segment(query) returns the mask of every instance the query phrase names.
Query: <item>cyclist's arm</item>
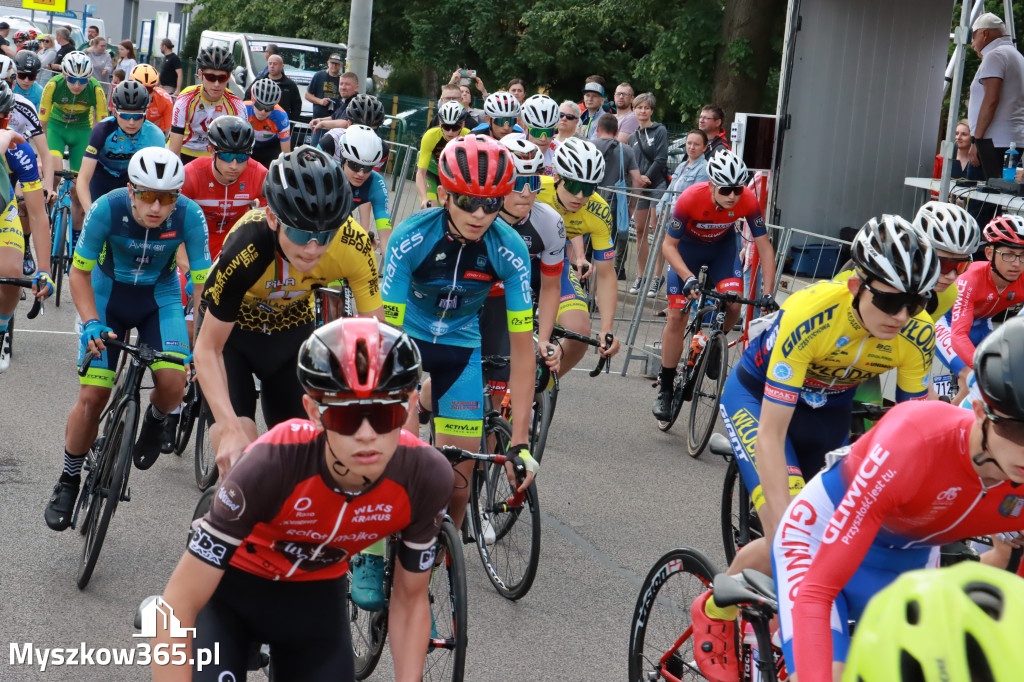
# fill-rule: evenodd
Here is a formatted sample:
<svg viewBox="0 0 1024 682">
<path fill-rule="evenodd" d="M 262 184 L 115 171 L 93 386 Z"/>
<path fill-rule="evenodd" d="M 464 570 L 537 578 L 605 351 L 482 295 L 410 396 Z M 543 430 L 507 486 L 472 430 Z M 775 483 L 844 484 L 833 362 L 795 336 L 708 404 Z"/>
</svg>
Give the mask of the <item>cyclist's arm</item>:
<svg viewBox="0 0 1024 682">
<path fill-rule="evenodd" d="M 761 269 L 764 284 L 763 287 L 763 293 L 770 294 L 774 294 L 774 284 L 776 280 L 776 272 L 774 251 L 770 239 L 767 235 L 762 235 L 754 239 L 755 245 L 758 251 L 759 259 L 759 265 Z"/>
<path fill-rule="evenodd" d="M 502 268 L 499 272 L 504 285 L 510 345 L 510 384 L 512 415 L 512 445 L 528 444 L 529 417 L 533 399 L 536 370 L 536 358 L 533 339 L 532 298 L 530 282 L 529 253 L 521 237 L 510 227 L 501 222 L 501 234 L 507 238 L 504 248 L 512 250 L 513 259 L 502 261 Z"/>
<path fill-rule="evenodd" d="M 32 233 L 32 239 L 36 246 L 36 259 L 38 268 L 52 275 L 51 262 L 51 227 L 48 219 L 43 191 L 41 186 L 37 186 L 30 190 L 23 187 L 23 192 L 26 211 L 31 221 Z"/>
<path fill-rule="evenodd" d="M 958 291 L 957 297 L 952 310 L 950 324 L 951 343 L 954 351 L 957 355 L 969 368 L 973 369 L 974 345 L 970 338 L 970 333 L 975 320 L 973 299 L 977 289 L 977 285 L 967 277 L 961 276 L 955 281 Z M 968 271 L 968 276 L 973 275 L 977 272 Z M 991 277 L 986 271 L 982 271 L 985 276 Z"/>
<path fill-rule="evenodd" d="M 89 156 L 89 150 L 92 149 L 95 155 L 95 151 L 90 144 L 83 156 L 75 188 L 80 202 L 84 210 L 88 210 L 92 203 L 92 198 L 89 186 L 92 178 L 96 170 L 97 160 L 95 156 Z"/>
<path fill-rule="evenodd" d="M 55 91 L 56 83 L 56 79 L 51 79 L 43 89 L 38 112 L 40 121 L 45 131 L 45 127 L 48 122 L 53 106 L 53 95 Z"/>
<path fill-rule="evenodd" d="M 69 284 L 76 308 L 83 322 L 99 318 L 95 300 L 95 296 L 91 281 L 91 273 L 95 266 L 108 235 L 111 221 L 108 200 L 99 200 L 94 203 L 85 216 L 78 242 L 75 246 L 72 266 L 69 276 Z"/>
<path fill-rule="evenodd" d="M 416 188 L 419 196 L 421 208 L 425 208 L 428 200 L 427 172 L 427 168 L 417 168 L 415 179 Z"/>
<path fill-rule="evenodd" d="M 796 405 L 786 405 L 763 399 L 755 448 L 755 457 L 757 472 L 761 482 L 765 503 L 759 513 L 763 522 L 771 524 L 770 533 L 767 527 L 765 537 L 771 537 L 777 525 L 790 501 L 789 476 L 786 460 L 785 443 L 787 433 Z"/>
<path fill-rule="evenodd" d="M 928 399 L 931 387 L 930 374 L 934 359 L 935 339 L 934 327 L 927 312 L 923 312 L 908 322 L 895 341 L 899 352 L 897 359 L 897 387 L 895 395 L 896 402 Z"/>
<path fill-rule="evenodd" d="M 186 551 L 175 569 L 162 595 L 164 602 L 172 608 L 175 617 L 182 628 L 194 628 L 197 615 L 210 599 L 223 576 L 224 571 L 200 560 Z M 153 647 L 164 645 L 168 653 L 179 651 L 174 649 L 174 645 L 184 646 L 187 659 L 193 657 L 191 637 L 171 638 L 169 628 L 160 627 L 161 619 L 157 618 L 158 628 L 156 636 L 151 643 Z M 191 679 L 191 673 L 185 671 L 181 665 L 171 665 L 159 666 L 154 659 L 152 673 L 154 682 L 176 682 L 183 679 Z M 175 660 L 176 656 L 172 653 L 171 660 Z"/>
<path fill-rule="evenodd" d="M 49 190 L 54 186 L 54 173 L 53 158 L 48 147 L 44 129 L 42 134 L 34 136 L 29 140 L 36 154 L 38 162 L 42 171 L 43 186 Z"/>
<path fill-rule="evenodd" d="M 291 152 L 291 139 L 280 142 L 281 149 L 281 153 L 284 154 Z"/>
<path fill-rule="evenodd" d="M 94 126 L 102 119 L 107 116 L 108 105 L 106 96 L 101 86 L 97 83 L 94 90 L 95 93 L 96 103 L 91 115 L 90 125 Z"/>
<path fill-rule="evenodd" d="M 549 343 L 557 316 L 561 292 L 561 267 L 556 274 L 550 275 L 542 271 L 540 282 L 540 291 L 538 297 L 538 330 L 537 334 L 539 343 Z"/>
<path fill-rule="evenodd" d="M 418 682 L 422 679 L 431 620 L 428 592 L 431 571 L 411 572 L 403 567 L 400 563 L 396 563 L 389 606 L 389 618 L 388 631 L 394 663 L 396 682 Z"/>
<path fill-rule="evenodd" d="M 372 208 L 373 216 L 378 233 L 382 230 L 391 230 L 392 228 L 389 206 L 389 195 L 384 178 L 378 173 L 374 171 L 368 181 L 373 183 L 369 195 L 369 202 Z"/>
</svg>

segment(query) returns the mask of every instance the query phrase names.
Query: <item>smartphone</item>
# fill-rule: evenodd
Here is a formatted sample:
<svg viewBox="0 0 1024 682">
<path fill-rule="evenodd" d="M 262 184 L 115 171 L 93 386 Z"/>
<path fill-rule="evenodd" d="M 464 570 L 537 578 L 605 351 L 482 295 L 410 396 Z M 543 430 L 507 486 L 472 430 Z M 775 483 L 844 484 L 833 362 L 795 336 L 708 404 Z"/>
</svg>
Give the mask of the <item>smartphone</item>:
<svg viewBox="0 0 1024 682">
<path fill-rule="evenodd" d="M 470 71 L 465 69 L 461 69 L 458 74 L 463 78 L 469 78 L 471 73 Z"/>
</svg>

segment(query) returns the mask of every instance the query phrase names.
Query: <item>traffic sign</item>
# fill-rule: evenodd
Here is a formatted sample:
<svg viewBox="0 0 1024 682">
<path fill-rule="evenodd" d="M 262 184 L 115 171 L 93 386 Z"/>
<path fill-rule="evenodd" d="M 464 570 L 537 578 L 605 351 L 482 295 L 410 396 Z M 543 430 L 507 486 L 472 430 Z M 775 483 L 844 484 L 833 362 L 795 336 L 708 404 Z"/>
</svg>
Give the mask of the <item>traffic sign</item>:
<svg viewBox="0 0 1024 682">
<path fill-rule="evenodd" d="M 67 8 L 67 0 L 22 0 L 22 7 L 26 9 L 58 13 L 64 13 Z"/>
</svg>

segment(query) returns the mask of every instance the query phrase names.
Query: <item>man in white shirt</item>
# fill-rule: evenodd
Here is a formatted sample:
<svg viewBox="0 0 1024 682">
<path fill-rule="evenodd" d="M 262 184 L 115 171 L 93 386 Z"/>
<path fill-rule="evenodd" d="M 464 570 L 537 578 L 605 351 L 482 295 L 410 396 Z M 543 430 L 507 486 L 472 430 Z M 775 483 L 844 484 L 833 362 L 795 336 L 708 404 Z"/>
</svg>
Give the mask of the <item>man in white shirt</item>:
<svg viewBox="0 0 1024 682">
<path fill-rule="evenodd" d="M 1013 142 L 1018 150 L 1024 148 L 1024 58 L 1007 35 L 1005 23 L 994 13 L 984 13 L 972 25 L 972 46 L 983 59 L 971 84 L 968 114 L 972 137 L 970 156 L 972 164 L 978 165 L 978 152 L 973 140 L 990 138 L 1000 156 Z"/>
</svg>

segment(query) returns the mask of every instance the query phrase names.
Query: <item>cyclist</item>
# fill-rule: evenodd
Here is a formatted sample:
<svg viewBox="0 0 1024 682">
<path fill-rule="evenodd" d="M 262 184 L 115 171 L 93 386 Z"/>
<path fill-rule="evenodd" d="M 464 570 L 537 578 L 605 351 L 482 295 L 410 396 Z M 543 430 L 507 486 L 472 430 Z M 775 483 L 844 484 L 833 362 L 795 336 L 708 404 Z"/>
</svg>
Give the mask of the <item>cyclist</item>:
<svg viewBox="0 0 1024 682">
<path fill-rule="evenodd" d="M 935 565 L 940 545 L 973 536 L 1021 531 L 1019 487 L 1024 479 L 1024 319 L 1014 317 L 979 344 L 974 360 L 982 399 L 968 411 L 936 400 L 897 406 L 853 446 L 830 453 L 827 470 L 809 482 L 787 509 L 774 538 L 772 552 L 779 597 L 779 623 L 786 660 L 795 662 L 795 673 L 800 680 L 838 679 L 849 642 L 848 621 L 858 619 L 868 599 L 904 571 Z"/>
<path fill-rule="evenodd" d="M 485 121 L 472 129 L 472 133 L 487 135 L 499 140 L 506 135 L 512 133 L 523 133 L 523 130 L 516 122 L 521 112 L 521 106 L 518 100 L 511 93 L 504 91 L 489 94 L 484 103 Z"/>
<path fill-rule="evenodd" d="M 7 150 L 0 157 L 0 169 L 9 172 L 0 172 L 0 195 L 6 199 L 6 207 L 0 215 L 0 277 L 20 277 L 23 273 L 23 253 L 25 246 L 15 201 L 13 176 L 22 183 L 28 205 L 33 210 L 33 214 L 42 213 L 41 229 L 37 232 L 36 249 L 39 254 L 39 270 L 36 274 L 37 285 L 33 290 L 38 299 L 54 293 L 50 273 L 49 225 L 46 221 L 39 176 L 31 150 L 19 133 L 0 127 L 0 148 Z M 10 365 L 11 357 L 11 340 L 7 331 L 20 297 L 20 288 L 0 285 L 0 373 L 6 372 Z M 0 84 L 0 101 L 13 96 L 4 84 Z"/>
<path fill-rule="evenodd" d="M 559 106 L 557 102 L 547 95 L 537 94 L 526 99 L 522 105 L 522 119 L 526 129 L 525 135 L 527 140 L 537 146 L 543 154 L 544 164 L 543 175 L 551 175 L 553 171 L 553 158 L 557 145 L 554 139 L 555 130 L 559 120 Z"/>
<path fill-rule="evenodd" d="M 182 193 L 196 202 L 204 212 L 208 228 L 211 257 L 215 260 L 220 254 L 227 234 L 239 219 L 255 204 L 266 206 L 263 189 L 268 169 L 250 157 L 255 135 L 250 123 L 237 116 L 221 116 L 214 120 L 209 129 L 207 150 L 212 154 L 187 165 Z"/>
<path fill-rule="evenodd" d="M 975 345 L 991 331 L 993 317 L 1024 300 L 1024 278 L 1020 277 L 1024 269 L 1024 217 L 1007 214 L 992 219 L 984 228 L 981 239 L 986 242 L 985 255 L 990 260 L 971 264 L 957 280 L 957 297 L 951 311 L 935 325 L 940 359 L 954 373 L 958 375 L 961 392 L 953 401 L 958 403 L 966 394 L 967 376 L 971 368 Z"/>
<path fill-rule="evenodd" d="M 217 46 L 200 49 L 196 63 L 201 79 L 201 84 L 187 88 L 175 99 L 168 145 L 170 150 L 181 156 L 183 163 L 187 164 L 197 158 L 211 154 L 207 150 L 207 132 L 215 119 L 221 115 L 245 116 L 244 102 L 226 88 L 234 64 L 232 56 L 225 48 Z"/>
<path fill-rule="evenodd" d="M 579 280 L 589 275 L 590 265 L 582 245 L 582 235 L 590 235 L 597 275 L 597 301 L 601 322 L 601 355 L 610 357 L 618 353 L 620 343 L 614 338 L 609 348 L 604 340 L 613 330 L 618 294 L 616 275 L 613 267 L 614 249 L 611 239 L 611 215 L 607 203 L 595 191 L 605 172 L 604 156 L 592 143 L 579 139 L 568 139 L 559 146 L 553 158 L 553 177 L 541 177 L 542 184 L 537 200 L 553 208 L 564 218 L 567 239 L 573 239 L 573 245 L 567 248 L 570 261 L 578 270 L 568 274 L 573 299 L 564 291 L 558 321 L 567 329 L 585 335 L 590 333 L 589 310 Z M 581 360 L 588 347 L 576 341 L 566 341 L 559 374 L 564 375 Z"/>
<path fill-rule="evenodd" d="M 16 70 L 15 93 L 23 96 L 33 104 L 37 112 L 41 102 L 43 88 L 35 81 L 42 66 L 40 59 L 36 53 L 28 49 L 23 49 L 16 54 L 15 61 Z"/>
<path fill-rule="evenodd" d="M 688 318 L 687 308 L 691 300 L 699 298 L 696 274 L 704 264 L 708 266 L 708 285 L 720 292 L 743 293 L 743 282 L 734 224 L 741 218 L 747 221 L 757 248 L 766 284 L 775 282 L 775 262 L 774 253 L 757 197 L 751 189 L 745 187 L 749 171 L 743 161 L 728 151 L 721 151 L 708 164 L 709 181 L 691 186 L 678 197 L 661 249 L 668 264 L 667 283 L 669 306 L 662 336 L 662 365 L 658 391 L 652 411 L 656 419 L 663 421 L 670 419 L 674 379 L 683 350 L 682 343 Z M 725 330 L 732 329 L 743 310 L 739 302 L 725 305 Z M 773 297 L 768 292 L 760 302 L 767 310 L 776 308 Z M 709 358 L 709 376 L 717 380 L 718 359 Z"/>
<path fill-rule="evenodd" d="M 195 362 L 201 387 L 216 421 L 210 433 L 222 475 L 257 436 L 255 418 L 257 393 L 253 375 L 262 381 L 260 400 L 267 426 L 303 415 L 302 390 L 293 373 L 296 353 L 313 328 L 312 289 L 345 278 L 361 315 L 382 317 L 376 261 L 368 235 L 351 218 L 352 194 L 341 168 L 322 151 L 305 145 L 274 160 L 262 186 L 268 207 L 247 212 L 228 234 L 203 296 L 209 306 L 195 345 Z"/>
<path fill-rule="evenodd" d="M 381 253 L 386 253 L 387 244 L 392 230 L 388 202 L 388 192 L 385 180 L 374 168 L 381 160 L 383 155 L 381 140 L 373 130 L 364 125 L 351 125 L 340 141 L 340 153 L 343 159 L 345 175 L 352 189 L 353 197 L 353 211 L 360 210 L 362 218 L 357 221 L 362 225 L 369 225 L 369 217 L 371 210 L 375 223 L 376 234 L 379 239 Z"/>
<path fill-rule="evenodd" d="M 268 77 L 254 82 L 250 93 L 251 101 L 245 102 L 247 118 L 255 133 L 255 145 L 252 153 L 254 159 L 265 166 L 269 166 L 271 162 L 283 153 L 291 152 L 291 141 L 290 122 L 286 112 L 279 104 L 282 93 L 280 86 Z"/>
<path fill-rule="evenodd" d="M 468 135 L 470 131 L 464 126 L 466 111 L 458 101 L 450 101 L 441 105 L 438 111 L 439 125 L 426 131 L 421 139 L 415 181 L 421 209 L 429 208 L 437 205 L 437 188 L 439 181 L 437 166 L 442 152 L 446 145 L 457 137 Z"/>
<path fill-rule="evenodd" d="M 770 326 L 752 340 L 724 386 L 720 409 L 742 479 L 761 520 L 766 538 L 772 538 L 788 503 L 823 466 L 826 453 L 847 443 L 854 395 L 857 385 L 894 367 L 897 371 L 897 402 L 926 398 L 935 342 L 933 327 L 925 308 L 940 270 L 933 248 L 911 224 L 895 215 L 867 221 L 855 238 L 851 249 L 857 273 L 846 282 L 824 281 L 790 295 Z M 698 663 L 703 671 L 721 670 L 721 655 L 734 626 L 735 609 L 717 607 L 708 591 L 694 602 L 692 613 L 702 641 L 708 641 L 708 652 L 697 651 Z M 758 540 L 742 548 L 727 571 L 733 575 L 748 567 L 769 573 L 768 541 Z"/>
<path fill-rule="evenodd" d="M 140 82 L 146 89 L 149 94 L 149 102 L 146 112 L 146 117 L 148 121 L 154 124 L 166 135 L 170 130 L 172 123 L 174 100 L 163 88 L 159 87 L 159 75 L 155 68 L 149 64 L 138 64 L 128 76 L 130 80 Z"/>
<path fill-rule="evenodd" d="M 180 243 L 186 247 L 194 288 L 201 293 L 210 264 L 205 221 L 199 206 L 179 193 L 185 174 L 180 160 L 164 147 L 147 147 L 134 154 L 128 168 L 129 186 L 111 192 L 95 200 L 84 223 L 69 280 L 75 303 L 83 323 L 79 363 L 87 353 L 98 355 L 80 381 L 80 392 L 67 422 L 63 470 L 44 513 L 47 526 L 61 532 L 70 524 L 85 456 L 96 438 L 100 415 L 109 398 L 119 352 L 106 349 L 101 334 L 106 331 L 113 338 L 123 338 L 127 329 L 136 329 L 141 342 L 163 352 L 187 357 L 189 344 L 181 302 L 180 286 L 174 267 L 176 249 Z M 183 366 L 163 362 L 152 365 L 155 384 L 132 455 L 137 468 L 145 470 L 154 464 L 165 442 L 172 441 L 178 418 L 167 415 L 178 406 L 186 386 Z"/>
<path fill-rule="evenodd" d="M 366 94 L 360 93 L 353 96 L 345 109 L 345 116 L 350 125 L 363 125 L 377 131 L 385 120 L 384 107 L 376 97 Z M 334 128 L 327 131 L 319 140 L 318 145 L 340 163 L 344 162 L 340 150 L 340 141 L 345 134 L 347 128 Z M 386 140 L 381 139 L 382 147 L 382 157 L 374 169 L 382 174 L 390 152 L 390 146 Z"/>
<path fill-rule="evenodd" d="M 437 538 L 454 482 L 452 467 L 441 454 L 401 428 L 409 398 L 420 376 L 420 357 L 408 336 L 373 319 L 340 319 L 316 330 L 298 352 L 298 375 L 302 386 L 304 415 L 271 429 L 248 448 L 245 457 L 227 474 L 208 513 L 194 524 L 188 547 L 162 595 L 184 627 L 196 627 L 195 647 L 219 647 L 220 660 L 190 678 L 198 680 L 245 679 L 250 642 L 270 644 L 275 678 L 301 680 L 355 680 L 351 636 L 346 610 L 348 558 L 376 538 L 400 533 L 389 607 L 389 630 L 396 680 L 419 679 L 423 672 L 431 620 L 427 590 L 437 554 Z M 154 680 L 180 680 L 180 667 L 153 667 Z M 165 628 L 153 643 L 190 647 L 188 639 L 173 641 Z M 392 513 L 352 516 L 355 508 L 388 508 Z"/>
<path fill-rule="evenodd" d="M 136 152 L 147 147 L 165 147 L 164 133 L 151 121 L 145 119 L 150 96 L 143 84 L 136 81 L 123 81 L 114 88 L 111 97 L 115 113 L 97 123 L 92 132 L 90 143 L 85 152 L 77 184 L 78 197 L 83 207 L 89 208 L 94 200 L 112 191 L 126 186 L 129 182 L 128 167 Z"/>
</svg>

